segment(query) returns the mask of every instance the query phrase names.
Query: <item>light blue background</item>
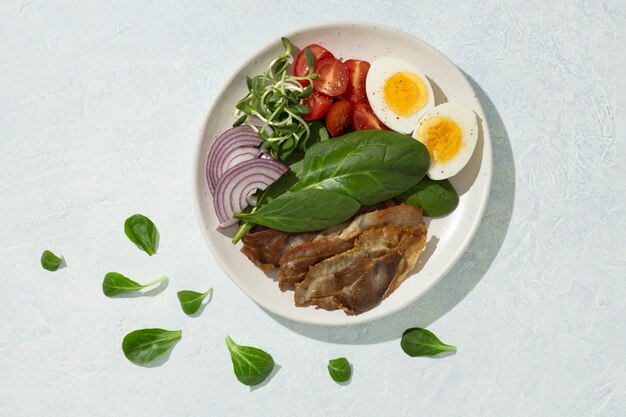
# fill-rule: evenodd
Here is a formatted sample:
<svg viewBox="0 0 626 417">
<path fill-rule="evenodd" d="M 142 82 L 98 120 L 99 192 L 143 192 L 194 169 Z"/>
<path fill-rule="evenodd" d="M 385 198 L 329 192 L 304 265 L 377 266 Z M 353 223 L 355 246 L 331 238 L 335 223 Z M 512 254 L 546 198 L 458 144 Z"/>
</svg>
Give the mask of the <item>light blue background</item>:
<svg viewBox="0 0 626 417">
<path fill-rule="evenodd" d="M 528 416 L 623 416 L 626 409 L 626 196 L 624 137 L 624 3 L 619 1 L 452 1 L 268 2 L 152 1 L 60 2 L 7 0 L 0 2 L 0 350 L 0 415 L 5 416 Z M 191 167 L 198 134 L 209 105 L 231 72 L 257 48 L 301 26 L 349 18 L 395 27 L 423 39 L 444 53 L 467 74 L 484 107 L 491 130 L 495 162 L 492 192 L 483 222 L 469 249 L 449 274 L 423 298 L 397 314 L 369 324 L 342 328 L 322 328 L 295 324 L 264 312 L 242 293 L 218 267 L 203 240 L 193 212 Z M 124 334 L 141 327 L 181 328 L 184 335 L 162 367 L 136 367 L 125 359 L 119 346 Z M 228 334 L 239 343 L 256 345 L 272 353 L 279 366 L 269 382 L 252 390 L 236 382 L 223 339 Z M 99 290 L 103 275 L 113 269 L 144 281 L 166 273 L 172 279 L 166 291 L 154 297 L 108 300 Z M 427 326 L 445 341 L 459 346 L 457 354 L 439 359 L 407 357 L 399 348 L 399 338 L 406 327 Z M 152 259 L 134 248 L 123 234 L 123 220 L 137 211 L 151 216 L 161 231 L 160 251 Z M 202 290 L 214 285 L 216 295 L 200 317 L 190 318 L 181 313 L 174 293 L 182 288 Z M 326 360 L 345 355 L 355 367 L 351 383 L 337 386 L 326 374 Z M 66 255 L 68 267 L 53 274 L 41 269 L 38 258 L 45 248 Z"/>
</svg>

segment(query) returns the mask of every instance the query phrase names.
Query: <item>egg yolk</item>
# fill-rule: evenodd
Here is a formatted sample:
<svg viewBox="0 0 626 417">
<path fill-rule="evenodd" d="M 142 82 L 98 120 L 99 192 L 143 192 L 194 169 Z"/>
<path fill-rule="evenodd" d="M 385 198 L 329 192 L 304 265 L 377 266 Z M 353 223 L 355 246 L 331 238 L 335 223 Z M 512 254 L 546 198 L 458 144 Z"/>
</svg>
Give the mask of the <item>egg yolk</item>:
<svg viewBox="0 0 626 417">
<path fill-rule="evenodd" d="M 383 89 L 384 99 L 386 103 L 393 112 L 400 116 L 406 117 L 418 111 L 428 103 L 429 97 L 429 93 L 424 81 L 415 74 L 410 72 L 398 72 L 389 77 L 385 82 Z"/>
<path fill-rule="evenodd" d="M 449 118 L 441 116 L 435 116 L 425 121 L 420 127 L 418 131 L 418 136 L 421 142 L 425 144 L 429 152 L 431 159 L 436 162 L 444 162 L 448 161 L 457 155 L 463 144 L 462 135 L 462 131 L 460 127 L 456 122 Z"/>
</svg>

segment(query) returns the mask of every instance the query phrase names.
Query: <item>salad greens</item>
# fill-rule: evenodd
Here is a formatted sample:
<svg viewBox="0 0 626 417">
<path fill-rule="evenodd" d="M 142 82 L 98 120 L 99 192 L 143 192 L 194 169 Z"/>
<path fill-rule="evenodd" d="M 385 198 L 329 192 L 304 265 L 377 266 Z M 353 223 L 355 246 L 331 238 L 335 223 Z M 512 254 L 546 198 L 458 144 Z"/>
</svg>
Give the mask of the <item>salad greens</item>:
<svg viewBox="0 0 626 417">
<path fill-rule="evenodd" d="M 153 281 L 146 284 L 140 284 L 121 274 L 116 272 L 110 272 L 105 275 L 102 285 L 102 289 L 104 294 L 109 297 L 125 292 L 134 291 L 138 291 L 142 289 L 159 283 L 167 279 L 167 277 L 163 276 Z"/>
<path fill-rule="evenodd" d="M 287 232 L 304 232 L 320 230 L 338 224 L 352 216 L 361 205 L 371 205 L 385 201 L 407 190 L 421 180 L 428 168 L 430 160 L 426 147 L 419 142 L 405 135 L 394 132 L 369 130 L 352 132 L 337 139 L 317 143 L 306 152 L 302 164 L 298 169 L 298 181 L 286 192 L 271 200 L 259 201 L 256 208 L 247 213 L 237 213 L 233 217 Z"/>
<path fill-rule="evenodd" d="M 350 364 L 346 358 L 341 357 L 335 359 L 329 360 L 328 366 L 328 370 L 331 377 L 334 381 L 339 382 L 345 382 L 349 380 L 351 376 L 351 368 Z"/>
<path fill-rule="evenodd" d="M 244 213 L 235 214 L 235 218 L 241 219 L 275 229 L 290 232 L 304 232 L 325 229 L 345 221 L 356 213 L 360 207 L 359 202 L 350 196 L 338 192 L 321 189 L 304 189 L 298 191 L 285 193 L 255 211 L 248 214 Z"/>
<path fill-rule="evenodd" d="M 209 295 L 213 293 L 213 288 L 209 288 L 206 292 L 202 293 L 197 292 L 188 290 L 184 290 L 177 292 L 177 297 L 180 303 L 182 309 L 185 313 L 189 315 L 193 314 L 197 312 L 201 306 L 204 299 Z"/>
<path fill-rule="evenodd" d="M 300 116 L 309 113 L 309 108 L 300 101 L 313 93 L 313 83 L 304 88 L 298 81 L 315 79 L 319 76 L 312 72 L 304 77 L 297 77 L 286 73 L 291 59 L 292 45 L 284 36 L 281 40 L 285 49 L 284 53 L 274 59 L 263 73 L 252 78 L 246 77 L 248 94 L 236 104 L 236 114 L 238 118 L 233 127 L 245 123 L 258 132 L 263 141 L 263 147 L 266 152 L 275 158 L 283 161 L 293 152 L 297 150 L 306 151 L 311 133 L 310 125 Z M 309 69 L 315 67 L 315 57 L 306 47 L 304 51 Z M 247 120 L 248 116 L 253 116 L 261 120 L 263 126 L 258 126 Z"/>
<path fill-rule="evenodd" d="M 177 341 L 181 339 L 182 331 L 180 330 L 171 331 L 157 328 L 150 328 L 133 331 L 125 336 L 122 342 L 122 347 L 125 357 L 137 365 L 145 365 L 167 352 Z"/>
<path fill-rule="evenodd" d="M 273 370 L 274 366 L 274 361 L 271 355 L 260 349 L 254 347 L 237 345 L 228 335 L 225 340 L 231 356 L 234 372 L 238 380 L 242 383 L 249 386 L 257 385 L 265 380 Z"/>
<path fill-rule="evenodd" d="M 452 212 L 458 204 L 459 198 L 454 188 L 448 180 L 433 180 L 425 176 L 422 180 L 405 192 L 399 195 L 395 198 L 396 202 L 402 202 L 422 208 L 424 215 L 431 217 L 441 216 Z"/>
<path fill-rule="evenodd" d="M 55 271 L 64 266 L 65 262 L 63 256 L 59 257 L 50 251 L 45 249 L 41 256 L 41 266 L 45 269 L 49 271 Z"/>
<path fill-rule="evenodd" d="M 422 328 L 409 328 L 403 334 L 401 340 L 401 347 L 406 354 L 412 357 L 421 356 L 433 356 L 446 351 L 455 351 L 456 347 L 442 342 L 431 332 Z"/>
<path fill-rule="evenodd" d="M 136 214 L 126 219 L 124 226 L 125 233 L 130 240 L 151 256 L 155 253 L 158 245 L 158 230 L 152 221 L 144 215 Z"/>
<path fill-rule="evenodd" d="M 430 160 L 427 148 L 420 142 L 413 139 L 406 135 L 390 131 L 367 130 L 353 132 L 333 140 L 319 143 L 311 147 L 305 155 L 299 181 L 291 190 L 319 188 L 343 193 L 356 199 L 363 205 L 372 205 L 389 199 L 405 191 L 423 178 L 429 168 Z"/>
</svg>

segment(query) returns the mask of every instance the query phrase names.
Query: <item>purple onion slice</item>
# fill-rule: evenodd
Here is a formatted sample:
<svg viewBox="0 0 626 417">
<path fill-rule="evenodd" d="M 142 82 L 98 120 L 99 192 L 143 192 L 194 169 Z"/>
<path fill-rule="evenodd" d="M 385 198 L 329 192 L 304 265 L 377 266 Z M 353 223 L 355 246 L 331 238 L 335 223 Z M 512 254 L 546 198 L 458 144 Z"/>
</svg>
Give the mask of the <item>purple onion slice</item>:
<svg viewBox="0 0 626 417">
<path fill-rule="evenodd" d="M 219 135 L 212 144 L 207 157 L 206 175 L 209 188 L 213 194 L 220 178 L 228 169 L 245 160 L 255 158 L 260 154 L 258 148 L 262 140 L 255 131 L 249 126 L 243 125 L 237 127 L 228 129 Z"/>
<path fill-rule="evenodd" d="M 256 158 L 238 164 L 224 172 L 217 184 L 213 196 L 214 208 L 220 224 L 217 230 L 222 230 L 236 224 L 236 220 L 232 218 L 233 214 L 242 211 L 248 204 L 248 198 L 255 193 L 257 189 L 264 189 L 275 181 L 282 175 L 288 171 L 288 167 L 274 159 L 266 159 Z"/>
</svg>

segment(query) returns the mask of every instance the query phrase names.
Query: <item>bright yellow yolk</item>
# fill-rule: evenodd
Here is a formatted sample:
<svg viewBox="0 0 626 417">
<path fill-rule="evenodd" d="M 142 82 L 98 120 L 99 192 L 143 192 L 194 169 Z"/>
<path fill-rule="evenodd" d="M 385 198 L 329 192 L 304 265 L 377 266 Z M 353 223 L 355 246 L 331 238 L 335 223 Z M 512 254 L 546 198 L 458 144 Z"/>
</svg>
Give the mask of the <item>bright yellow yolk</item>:
<svg viewBox="0 0 626 417">
<path fill-rule="evenodd" d="M 384 99 L 386 103 L 393 112 L 400 116 L 406 117 L 416 112 L 427 104 L 429 99 L 428 89 L 422 79 L 413 73 L 409 72 L 399 72 L 386 79 L 383 89 Z"/>
<path fill-rule="evenodd" d="M 456 122 L 449 118 L 441 116 L 435 116 L 424 122 L 420 127 L 418 132 L 418 136 L 421 142 L 425 144 L 428 149 L 431 159 L 436 162 L 446 162 L 453 158 L 458 152 L 463 144 L 462 135 L 462 130 Z"/>
</svg>

